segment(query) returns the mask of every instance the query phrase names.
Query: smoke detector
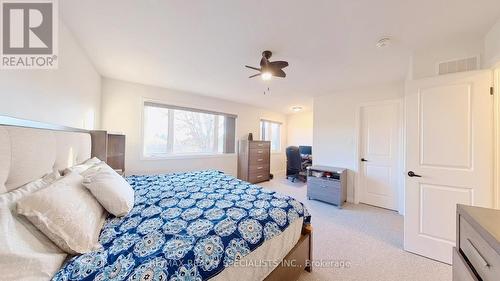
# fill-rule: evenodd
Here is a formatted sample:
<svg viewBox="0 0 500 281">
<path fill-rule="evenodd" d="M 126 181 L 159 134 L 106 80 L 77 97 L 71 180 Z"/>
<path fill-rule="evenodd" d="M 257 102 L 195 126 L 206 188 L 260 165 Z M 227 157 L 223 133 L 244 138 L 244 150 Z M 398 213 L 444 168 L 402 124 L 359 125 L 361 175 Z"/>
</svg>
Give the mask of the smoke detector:
<svg viewBox="0 0 500 281">
<path fill-rule="evenodd" d="M 376 46 L 378 48 L 383 48 L 388 46 L 389 44 L 390 46 L 391 38 L 389 37 L 383 37 L 377 41 Z"/>
</svg>

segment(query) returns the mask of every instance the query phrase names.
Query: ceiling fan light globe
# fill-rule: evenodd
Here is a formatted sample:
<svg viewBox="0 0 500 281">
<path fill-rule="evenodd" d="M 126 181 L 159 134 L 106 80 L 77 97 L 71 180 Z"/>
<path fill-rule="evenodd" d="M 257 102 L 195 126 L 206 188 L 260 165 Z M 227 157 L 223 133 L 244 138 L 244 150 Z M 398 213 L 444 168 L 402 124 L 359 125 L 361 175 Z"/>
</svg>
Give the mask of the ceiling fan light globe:
<svg viewBox="0 0 500 281">
<path fill-rule="evenodd" d="M 270 72 L 263 72 L 261 75 L 262 80 L 268 81 L 269 80 L 272 78 L 272 73 Z"/>
</svg>

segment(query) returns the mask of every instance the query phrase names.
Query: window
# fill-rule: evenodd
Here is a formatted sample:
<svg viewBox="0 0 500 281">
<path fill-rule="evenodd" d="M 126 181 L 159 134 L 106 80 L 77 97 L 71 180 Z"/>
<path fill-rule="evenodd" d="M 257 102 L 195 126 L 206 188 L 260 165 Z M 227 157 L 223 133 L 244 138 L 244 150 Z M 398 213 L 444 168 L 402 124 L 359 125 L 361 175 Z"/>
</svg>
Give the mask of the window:
<svg viewBox="0 0 500 281">
<path fill-rule="evenodd" d="M 261 120 L 260 124 L 261 132 L 261 139 L 267 141 L 271 141 L 271 152 L 280 152 L 281 150 L 281 123 L 272 121 L 265 120 Z"/>
<path fill-rule="evenodd" d="M 235 153 L 235 122 L 236 116 L 232 115 L 201 110 L 146 102 L 144 105 L 143 144 L 144 157 L 162 157 L 172 155 L 189 155 Z"/>
</svg>

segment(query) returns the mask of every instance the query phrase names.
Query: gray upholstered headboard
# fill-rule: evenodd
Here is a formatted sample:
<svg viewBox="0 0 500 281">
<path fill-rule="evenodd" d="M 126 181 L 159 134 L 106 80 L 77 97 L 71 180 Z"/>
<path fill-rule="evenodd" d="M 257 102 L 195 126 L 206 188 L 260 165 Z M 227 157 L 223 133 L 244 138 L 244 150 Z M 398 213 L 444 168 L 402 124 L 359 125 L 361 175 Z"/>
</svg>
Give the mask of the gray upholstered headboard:
<svg viewBox="0 0 500 281">
<path fill-rule="evenodd" d="M 50 127 L 38 126 L 38 128 L 31 127 L 29 126 L 43 123 L 34 122 L 18 123 L 19 119 L 0 116 L 0 194 L 13 190 L 31 181 L 35 180 L 56 169 L 61 171 L 70 166 L 83 162 L 91 157 L 91 151 L 92 147 L 91 136 L 89 131 L 61 127 L 52 129 Z"/>
</svg>

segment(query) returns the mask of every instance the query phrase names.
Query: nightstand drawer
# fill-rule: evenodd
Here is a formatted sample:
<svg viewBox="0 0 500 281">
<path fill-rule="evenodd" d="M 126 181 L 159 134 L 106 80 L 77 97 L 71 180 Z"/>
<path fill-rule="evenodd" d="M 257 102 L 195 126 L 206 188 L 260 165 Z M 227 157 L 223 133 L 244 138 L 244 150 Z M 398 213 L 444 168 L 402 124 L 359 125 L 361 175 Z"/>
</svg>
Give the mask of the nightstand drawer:
<svg viewBox="0 0 500 281">
<path fill-rule="evenodd" d="M 315 199 L 320 200 L 326 202 L 332 203 L 336 205 L 341 205 L 341 194 L 340 188 L 329 187 L 316 185 L 311 185 L 313 186 L 308 185 L 307 196 L 311 199 Z"/>
<path fill-rule="evenodd" d="M 323 179 L 314 177 L 308 177 L 307 182 L 307 196 L 312 199 L 318 199 L 322 201 L 329 202 L 337 205 L 341 204 L 341 187 L 340 182 L 336 181 Z"/>
<path fill-rule="evenodd" d="M 455 281 L 476 281 L 478 280 L 474 274 L 471 270 L 459 251 L 458 250 L 458 249 L 454 247 L 453 250 L 453 265 L 452 280 Z"/>
<path fill-rule="evenodd" d="M 479 276 L 485 281 L 499 280 L 500 274 L 500 258 L 498 254 L 465 219 L 460 215 L 459 246 L 467 259 L 474 268 Z"/>
<path fill-rule="evenodd" d="M 326 179 L 315 177 L 308 177 L 307 180 L 308 187 L 311 186 L 314 188 L 315 187 L 331 189 L 336 188 L 334 189 L 338 189 L 342 186 L 341 185 L 340 181 Z"/>
</svg>

